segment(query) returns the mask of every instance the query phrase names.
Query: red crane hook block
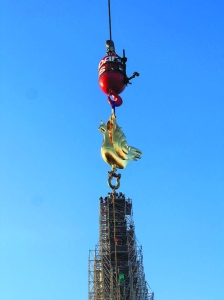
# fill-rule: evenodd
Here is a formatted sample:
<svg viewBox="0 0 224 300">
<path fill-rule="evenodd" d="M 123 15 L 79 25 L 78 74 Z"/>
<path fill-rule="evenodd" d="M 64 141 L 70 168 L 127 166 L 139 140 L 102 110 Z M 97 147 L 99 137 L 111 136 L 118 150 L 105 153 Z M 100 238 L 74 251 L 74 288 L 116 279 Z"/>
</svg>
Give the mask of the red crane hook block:
<svg viewBox="0 0 224 300">
<path fill-rule="evenodd" d="M 109 95 L 112 90 L 113 92 L 112 96 L 113 94 L 115 96 L 121 93 L 122 93 L 126 86 L 125 81 L 126 76 L 124 64 L 122 62 L 121 58 L 115 53 L 106 56 L 100 61 L 98 69 L 99 75 L 99 85 L 102 92 L 108 95 Z"/>
</svg>

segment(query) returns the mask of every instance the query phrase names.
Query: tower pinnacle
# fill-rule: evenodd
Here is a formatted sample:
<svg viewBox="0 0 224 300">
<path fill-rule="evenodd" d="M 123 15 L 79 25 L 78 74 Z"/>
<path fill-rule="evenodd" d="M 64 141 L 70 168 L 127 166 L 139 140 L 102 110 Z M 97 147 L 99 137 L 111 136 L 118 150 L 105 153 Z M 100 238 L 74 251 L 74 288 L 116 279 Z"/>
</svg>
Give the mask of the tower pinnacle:
<svg viewBox="0 0 224 300">
<path fill-rule="evenodd" d="M 142 247 L 138 244 L 135 233 L 135 229 L 133 217 L 132 202 L 131 198 L 126 198 L 124 194 L 114 192 L 109 194 L 104 198 L 100 196 L 100 212 L 99 216 L 100 230 L 100 234 L 99 243 L 95 246 L 95 250 L 89 250 L 89 296 L 88 300 L 154 300 L 154 295 L 145 279 L 143 263 Z"/>
</svg>

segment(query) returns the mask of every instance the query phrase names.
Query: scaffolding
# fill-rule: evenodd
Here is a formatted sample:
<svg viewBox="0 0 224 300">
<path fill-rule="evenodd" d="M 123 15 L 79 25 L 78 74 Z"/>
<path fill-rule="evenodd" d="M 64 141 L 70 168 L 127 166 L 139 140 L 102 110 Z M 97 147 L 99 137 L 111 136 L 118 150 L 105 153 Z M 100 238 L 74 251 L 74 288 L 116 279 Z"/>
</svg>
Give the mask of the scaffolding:
<svg viewBox="0 0 224 300">
<path fill-rule="evenodd" d="M 132 202 L 130 198 L 126 199 L 123 193 L 108 193 L 108 196 L 104 198 L 100 197 L 100 231 L 99 233 L 100 237 L 99 241 L 94 250 L 89 250 L 89 281 L 88 300 L 154 300 L 154 294 L 145 280 L 143 261 L 142 247 L 138 243 L 135 234 L 135 228 L 133 219 Z"/>
</svg>

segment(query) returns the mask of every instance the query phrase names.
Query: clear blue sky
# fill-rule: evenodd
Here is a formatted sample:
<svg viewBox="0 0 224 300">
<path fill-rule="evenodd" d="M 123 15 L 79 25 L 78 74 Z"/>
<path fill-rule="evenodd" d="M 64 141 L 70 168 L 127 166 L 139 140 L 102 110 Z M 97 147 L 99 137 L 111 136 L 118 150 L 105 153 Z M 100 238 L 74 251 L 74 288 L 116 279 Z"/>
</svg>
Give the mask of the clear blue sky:
<svg viewBox="0 0 224 300">
<path fill-rule="evenodd" d="M 99 61 L 105 54 L 105 41 L 108 37 L 107 1 L 47 0 L 2 0 L 0 16 L 0 181 L 0 300 L 86 300 L 88 295 L 88 250 L 93 249 L 98 240 L 99 197 L 107 195 L 107 171 L 111 168 L 101 159 L 100 150 L 103 136 L 97 129 L 101 120 L 106 121 L 111 113 L 106 97 L 99 89 L 97 79 L 97 69 Z M 122 172 L 121 191 L 133 200 L 135 225 L 138 239 L 143 246 L 145 272 L 147 280 L 155 293 L 155 300 L 224 300 L 224 294 L 224 16 L 224 2 L 220 0 L 198 1 L 187 0 L 179 1 L 163 0 L 155 1 L 111 0 L 113 38 L 119 55 L 125 47 L 128 59 L 127 74 L 137 71 L 141 74 L 122 94 L 124 103 L 117 111 L 117 122 L 123 128 L 129 144 L 143 150 L 142 161 L 130 163 Z"/>
</svg>

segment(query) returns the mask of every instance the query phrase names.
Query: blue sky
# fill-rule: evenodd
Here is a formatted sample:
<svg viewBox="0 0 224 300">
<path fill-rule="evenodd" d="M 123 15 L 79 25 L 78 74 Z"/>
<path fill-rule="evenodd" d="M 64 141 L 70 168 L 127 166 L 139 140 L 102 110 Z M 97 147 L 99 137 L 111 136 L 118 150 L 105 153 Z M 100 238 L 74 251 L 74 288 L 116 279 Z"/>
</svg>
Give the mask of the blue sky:
<svg viewBox="0 0 224 300">
<path fill-rule="evenodd" d="M 0 56 L 1 69 L 0 76 L 0 294 L 1 300 L 57 300 L 88 299 L 88 250 L 93 249 L 98 240 L 99 197 L 108 194 L 107 171 L 111 168 L 101 159 L 100 150 L 103 137 L 97 129 L 101 120 L 108 121 L 110 109 L 105 95 L 101 93 L 97 81 L 97 69 L 99 61 L 105 54 L 105 41 L 108 37 L 107 1 L 80 1 L 2 0 L 0 28 L 1 45 Z M 143 247 L 145 272 L 147 280 L 155 294 L 155 300 L 190 300 L 224 299 L 224 119 L 224 34 L 223 1 L 163 1 L 126 1 L 111 0 L 113 37 L 118 55 L 125 48 L 128 59 L 127 70 L 130 75 L 137 70 L 141 75 L 122 93 L 123 105 L 117 109 L 117 122 L 124 130 L 128 143 L 142 150 L 143 156 L 141 161 L 131 163 L 123 170 L 120 190 L 133 200 L 134 214 L 137 237 Z"/>
</svg>

